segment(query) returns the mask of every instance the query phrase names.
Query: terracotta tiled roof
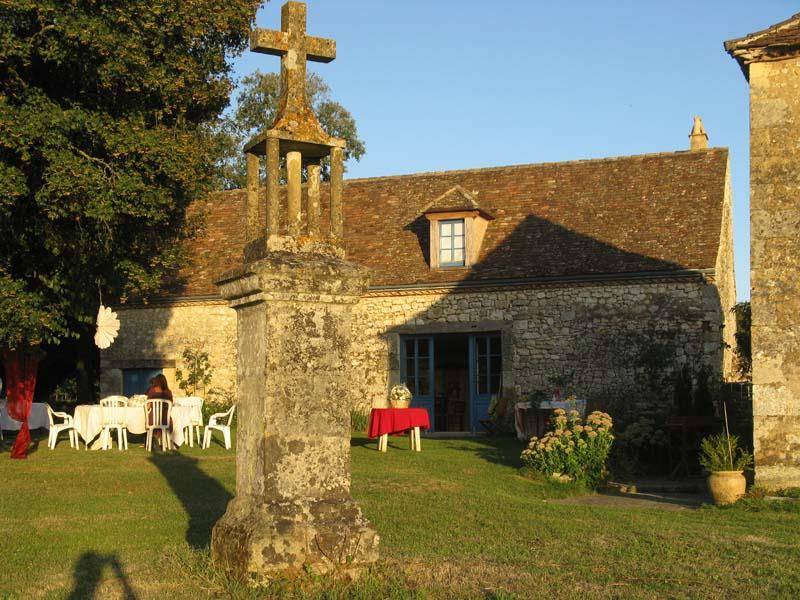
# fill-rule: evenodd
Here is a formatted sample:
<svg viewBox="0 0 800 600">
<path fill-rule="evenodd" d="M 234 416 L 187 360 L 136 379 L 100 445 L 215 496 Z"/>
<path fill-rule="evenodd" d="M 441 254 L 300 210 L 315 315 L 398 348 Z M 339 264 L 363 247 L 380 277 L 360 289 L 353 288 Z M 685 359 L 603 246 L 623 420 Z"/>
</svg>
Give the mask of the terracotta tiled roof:
<svg viewBox="0 0 800 600">
<path fill-rule="evenodd" d="M 740 64 L 744 72 L 748 76 L 748 65 L 752 62 L 775 60 L 800 55 L 800 12 L 788 19 L 763 30 L 749 34 L 743 37 L 725 42 L 725 48 Z"/>
<path fill-rule="evenodd" d="M 726 148 L 703 151 L 669 153 L 605 159 L 349 180 L 345 184 L 345 236 L 348 258 L 372 269 L 372 286 L 443 283 L 680 270 L 714 268 L 719 247 L 728 154 Z M 423 214 L 433 201 L 458 185 L 496 218 L 489 222 L 477 264 L 469 269 L 453 269 L 431 272 L 428 265 L 429 225 Z M 243 247 L 244 191 L 218 193 L 200 206 L 208 210 L 207 232 L 188 247 L 193 262 L 181 275 L 183 285 L 172 293 L 186 296 L 215 294 L 214 278 L 241 261 Z"/>
</svg>

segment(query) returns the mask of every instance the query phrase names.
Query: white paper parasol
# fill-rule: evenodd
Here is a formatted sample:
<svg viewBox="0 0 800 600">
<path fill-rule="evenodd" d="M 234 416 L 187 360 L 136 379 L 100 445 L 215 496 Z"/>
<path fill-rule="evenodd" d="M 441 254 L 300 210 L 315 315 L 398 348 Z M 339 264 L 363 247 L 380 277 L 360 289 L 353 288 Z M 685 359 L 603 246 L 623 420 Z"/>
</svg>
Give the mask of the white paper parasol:
<svg viewBox="0 0 800 600">
<path fill-rule="evenodd" d="M 100 305 L 97 317 L 97 330 L 94 339 L 96 345 L 101 349 L 107 349 L 113 342 L 119 333 L 120 323 L 116 313 L 107 307 Z"/>
</svg>

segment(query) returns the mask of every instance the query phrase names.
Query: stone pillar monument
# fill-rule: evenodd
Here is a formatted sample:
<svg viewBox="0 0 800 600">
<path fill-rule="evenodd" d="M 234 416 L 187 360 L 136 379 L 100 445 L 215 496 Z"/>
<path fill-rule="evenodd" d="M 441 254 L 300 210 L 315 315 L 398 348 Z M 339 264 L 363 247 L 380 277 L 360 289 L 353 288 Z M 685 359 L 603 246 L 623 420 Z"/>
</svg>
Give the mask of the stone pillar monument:
<svg viewBox="0 0 800 600">
<path fill-rule="evenodd" d="M 332 138 L 323 131 L 305 98 L 306 60 L 329 62 L 335 58 L 335 41 L 306 36 L 306 4 L 288 1 L 282 8 L 282 31 L 255 30 L 251 36 L 251 50 L 281 56 L 281 103 L 274 125 L 246 145 L 248 176 L 246 221 L 248 240 L 243 264 L 218 281 L 221 292 L 238 314 L 238 381 L 237 494 L 213 530 L 211 547 L 214 563 L 234 573 L 264 580 L 280 575 L 291 575 L 309 567 L 316 572 L 354 569 L 377 560 L 378 538 L 350 494 L 350 450 L 347 361 L 353 308 L 367 288 L 368 278 L 363 268 L 344 260 L 342 214 L 343 140 Z M 328 155 L 331 161 L 330 203 L 327 232 L 321 228 L 320 160 Z M 266 159 L 267 221 L 265 232 L 258 227 L 259 163 Z M 287 191 L 282 195 L 280 172 L 282 158 L 286 165 Z M 308 183 L 304 191 L 300 181 L 305 167 Z"/>
<path fill-rule="evenodd" d="M 754 442 L 757 484 L 769 488 L 800 486 L 800 12 L 786 21 L 759 32 L 726 43 L 725 48 L 739 63 L 750 84 L 750 153 L 751 286 Z"/>
</svg>

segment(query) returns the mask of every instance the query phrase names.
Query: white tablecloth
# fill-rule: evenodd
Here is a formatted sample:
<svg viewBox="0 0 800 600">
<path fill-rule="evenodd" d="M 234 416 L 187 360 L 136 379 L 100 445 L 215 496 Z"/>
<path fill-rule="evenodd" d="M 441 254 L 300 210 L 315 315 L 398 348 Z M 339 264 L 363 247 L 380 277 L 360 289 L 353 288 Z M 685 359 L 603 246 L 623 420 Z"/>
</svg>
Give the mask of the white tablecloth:
<svg viewBox="0 0 800 600">
<path fill-rule="evenodd" d="M 100 405 L 80 405 L 75 408 L 74 418 L 75 428 L 86 444 L 96 440 L 89 446 L 93 449 L 100 449 L 99 435 L 102 430 L 102 414 Z M 184 435 L 184 429 L 190 422 L 194 408 L 190 406 L 173 406 L 171 413 L 172 427 L 171 438 L 175 447 L 180 446 L 185 442 Z M 119 410 L 123 411 L 127 429 L 131 434 L 146 434 L 146 418 L 144 406 L 130 406 Z"/>
<path fill-rule="evenodd" d="M 173 403 L 173 410 L 177 407 L 187 407 L 191 408 L 191 413 L 196 423 L 202 423 L 203 421 L 202 413 L 203 399 L 198 397 L 175 397 Z"/>
<path fill-rule="evenodd" d="M 32 403 L 28 419 L 29 429 L 33 429 L 44 428 L 49 430 L 49 422 L 46 405 L 43 403 Z M 4 430 L 19 430 L 21 426 L 21 422 L 14 420 L 8 415 L 6 401 L 0 402 L 0 427 Z"/>
</svg>

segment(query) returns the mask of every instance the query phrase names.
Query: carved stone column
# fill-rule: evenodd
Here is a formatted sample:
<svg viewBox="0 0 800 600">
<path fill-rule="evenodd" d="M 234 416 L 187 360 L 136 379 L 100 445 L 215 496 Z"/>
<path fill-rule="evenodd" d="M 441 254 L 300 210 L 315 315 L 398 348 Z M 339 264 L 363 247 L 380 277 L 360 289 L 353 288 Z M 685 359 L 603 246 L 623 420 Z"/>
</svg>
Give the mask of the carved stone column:
<svg viewBox="0 0 800 600">
<path fill-rule="evenodd" d="M 257 155 L 250 153 L 246 153 L 247 167 L 247 185 L 246 208 L 246 239 L 248 243 L 258 238 L 259 234 L 259 225 L 258 221 L 259 211 L 259 159 Z"/>
<path fill-rule="evenodd" d="M 307 166 L 307 221 L 308 235 L 312 237 L 319 237 L 319 225 L 321 211 L 320 196 L 321 168 L 320 163 L 312 163 Z"/>
<path fill-rule="evenodd" d="M 330 160 L 330 174 L 331 178 L 330 185 L 330 235 L 334 244 L 340 243 L 343 237 L 343 153 L 343 148 L 335 147 L 331 149 Z"/>
<path fill-rule="evenodd" d="M 219 282 L 221 292 L 238 314 L 238 381 L 237 494 L 212 532 L 212 554 L 219 565 L 240 576 L 254 574 L 265 579 L 281 574 L 295 574 L 310 566 L 315 572 L 355 569 L 377 559 L 378 537 L 350 495 L 349 405 L 344 401 L 349 383 L 348 354 L 351 343 L 352 310 L 368 286 L 365 271 L 355 264 L 320 255 L 273 252 Z"/>
<path fill-rule="evenodd" d="M 268 138 L 266 142 L 266 177 L 267 199 L 267 236 L 280 236 L 281 220 L 280 187 L 280 140 L 275 138 Z"/>
<path fill-rule="evenodd" d="M 287 197 L 288 235 L 292 237 L 296 237 L 300 234 L 301 222 L 302 182 L 302 156 L 300 152 L 293 151 L 287 153 L 286 159 L 287 175 Z"/>
</svg>

